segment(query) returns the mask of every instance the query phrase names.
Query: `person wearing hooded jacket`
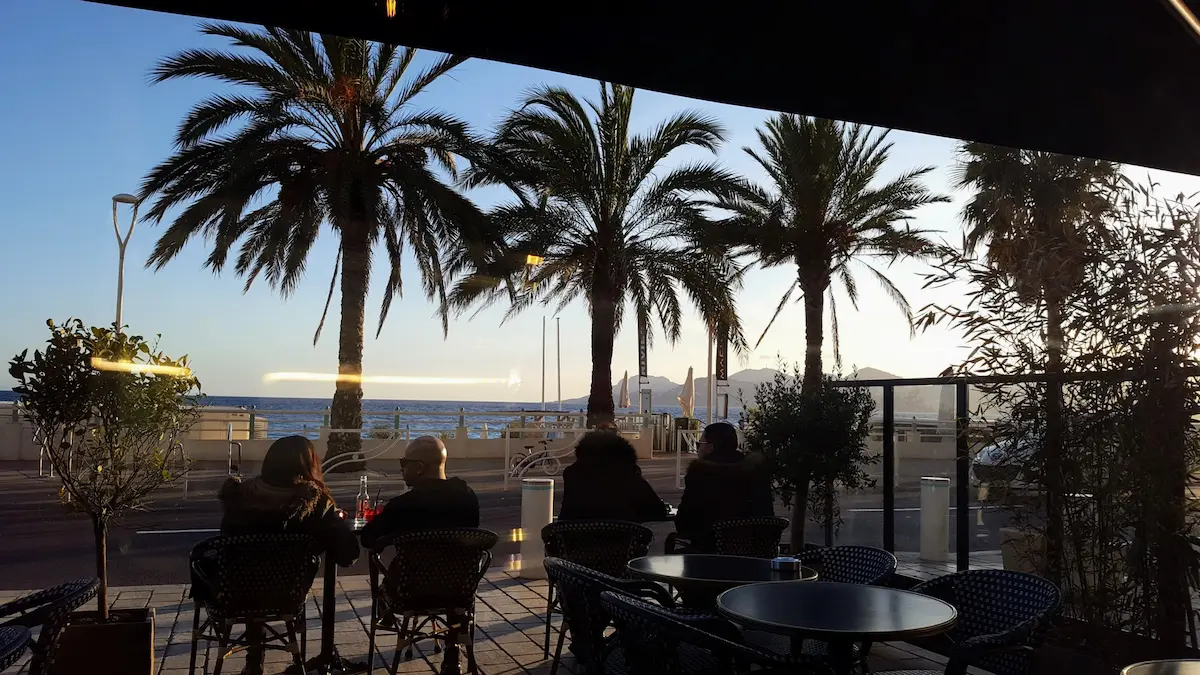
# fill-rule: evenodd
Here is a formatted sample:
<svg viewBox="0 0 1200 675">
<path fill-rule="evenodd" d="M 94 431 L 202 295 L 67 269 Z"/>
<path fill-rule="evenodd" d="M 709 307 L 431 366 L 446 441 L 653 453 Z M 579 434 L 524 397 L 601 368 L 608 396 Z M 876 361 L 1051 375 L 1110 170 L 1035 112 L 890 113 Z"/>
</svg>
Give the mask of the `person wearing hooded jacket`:
<svg viewBox="0 0 1200 675">
<path fill-rule="evenodd" d="M 349 567 L 358 559 L 359 547 L 354 533 L 339 513 L 335 503 L 324 482 L 319 459 L 311 442 L 302 436 L 288 436 L 277 440 L 270 446 L 264 458 L 260 475 L 245 481 L 238 478 L 228 478 L 219 489 L 218 498 L 222 507 L 221 534 L 226 535 L 268 533 L 298 533 L 310 535 L 322 551 L 327 553 L 338 566 Z M 244 675 L 262 673 L 264 652 L 261 645 L 264 634 L 262 625 L 247 625 L 246 636 L 250 643 Z M 193 593 L 203 593 L 203 584 L 197 585 L 193 579 Z"/>
<path fill-rule="evenodd" d="M 612 429 L 600 428 L 583 436 L 575 447 L 576 460 L 563 471 L 563 494 L 558 520 L 599 519 L 645 522 L 666 520 L 670 507 L 661 499 L 643 476 L 637 462 L 636 450 L 628 440 Z"/>
<path fill-rule="evenodd" d="M 720 521 L 744 518 L 774 516 L 774 509 L 770 479 L 762 467 L 761 455 L 746 455 L 740 451 L 736 428 L 726 422 L 716 422 L 705 427 L 697 446 L 697 458 L 690 463 L 685 475 L 685 486 L 675 520 L 675 527 L 679 537 L 688 541 L 687 552 L 715 553 L 715 546 L 711 539 L 711 526 Z"/>
</svg>

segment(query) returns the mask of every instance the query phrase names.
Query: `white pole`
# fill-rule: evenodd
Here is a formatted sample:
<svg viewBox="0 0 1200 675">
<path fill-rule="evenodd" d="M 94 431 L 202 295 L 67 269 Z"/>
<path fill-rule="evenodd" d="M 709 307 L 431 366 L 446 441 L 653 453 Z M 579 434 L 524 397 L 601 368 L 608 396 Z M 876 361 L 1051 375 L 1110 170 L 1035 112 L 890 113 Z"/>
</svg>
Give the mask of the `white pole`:
<svg viewBox="0 0 1200 675">
<path fill-rule="evenodd" d="M 543 411 L 546 409 L 545 400 L 546 351 L 546 317 L 543 315 L 542 332 L 542 365 L 541 388 L 541 406 L 539 410 Z"/>
<path fill-rule="evenodd" d="M 920 519 L 919 540 L 920 544 L 919 559 L 924 560 L 942 562 L 948 560 L 949 533 L 949 505 L 950 479 L 941 477 L 921 477 L 920 482 Z"/>
<path fill-rule="evenodd" d="M 561 375 L 561 321 L 560 317 L 556 317 L 556 352 L 557 388 L 558 410 L 560 413 L 562 410 Z"/>
<path fill-rule="evenodd" d="M 713 335 L 710 331 L 708 335 L 707 378 L 706 381 L 706 424 L 711 424 L 713 421 L 713 373 L 713 352 L 714 342 Z"/>
<path fill-rule="evenodd" d="M 521 565 L 517 577 L 529 579 L 543 579 L 547 576 L 543 563 L 544 547 L 540 534 L 543 528 L 553 520 L 554 480 L 546 478 L 527 478 L 522 480 L 522 492 L 520 540 Z"/>
</svg>

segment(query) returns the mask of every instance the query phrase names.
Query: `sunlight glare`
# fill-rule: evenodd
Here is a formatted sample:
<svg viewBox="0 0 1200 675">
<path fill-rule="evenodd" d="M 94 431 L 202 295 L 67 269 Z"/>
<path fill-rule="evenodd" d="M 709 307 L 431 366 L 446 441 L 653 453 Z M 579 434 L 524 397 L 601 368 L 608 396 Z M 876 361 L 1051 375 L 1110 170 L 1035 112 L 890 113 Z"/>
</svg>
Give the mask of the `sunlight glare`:
<svg viewBox="0 0 1200 675">
<path fill-rule="evenodd" d="M 507 378 L 475 378 L 453 377 L 409 376 L 368 375 L 302 372 L 273 372 L 264 374 L 263 382 L 307 381 L 314 382 L 354 382 L 364 384 L 450 385 L 502 384 L 512 388 L 515 382 L 519 387 L 520 379 L 513 370 Z"/>
<path fill-rule="evenodd" d="M 93 356 L 91 360 L 91 366 L 97 370 L 119 372 L 125 372 L 135 374 L 145 374 L 164 375 L 174 377 L 188 377 L 192 376 L 192 369 L 183 367 L 151 364 L 140 364 L 124 361 L 112 361 Z"/>
</svg>

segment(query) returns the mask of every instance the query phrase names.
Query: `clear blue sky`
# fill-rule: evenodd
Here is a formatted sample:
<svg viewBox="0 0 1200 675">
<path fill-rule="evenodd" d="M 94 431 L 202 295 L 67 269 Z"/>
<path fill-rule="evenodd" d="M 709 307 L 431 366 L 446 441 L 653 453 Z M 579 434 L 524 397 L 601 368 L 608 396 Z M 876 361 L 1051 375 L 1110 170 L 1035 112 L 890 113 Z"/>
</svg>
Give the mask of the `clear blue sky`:
<svg viewBox="0 0 1200 675">
<path fill-rule="evenodd" d="M 4 292 L 0 293 L 0 355 L 4 358 L 45 341 L 45 319 L 75 316 L 95 325 L 114 320 L 116 247 L 111 225 L 111 195 L 136 191 L 145 172 L 170 153 L 174 128 L 190 107 L 215 89 L 212 83 L 199 80 L 150 86 L 147 75 L 156 60 L 190 46 L 225 47 L 221 40 L 199 36 L 196 19 L 67 0 L 5 0 L 0 6 L 0 85 L 7 103 L 0 110 L 0 239 L 3 243 Z M 243 295 L 241 281 L 229 273 L 218 278 L 201 267 L 206 247 L 198 240 L 165 269 L 156 273 L 142 267 L 161 228 L 139 223 L 128 250 L 124 321 L 143 335 L 160 334 L 168 352 L 190 354 L 208 393 L 222 395 L 328 396 L 331 385 L 263 383 L 262 374 L 274 371 L 334 372 L 336 364 L 336 329 L 329 330 L 315 349 L 311 341 L 337 250 L 330 236 L 317 243 L 303 284 L 285 303 L 263 283 Z M 365 368 L 366 374 L 504 378 L 514 369 L 525 382 L 517 392 L 500 385 L 368 385 L 367 397 L 451 400 L 538 400 L 540 393 L 542 312 L 535 309 L 501 326 L 499 309 L 455 322 L 445 339 L 411 272 L 407 274 L 409 294 L 395 306 L 379 340 L 373 339 L 379 292 L 369 298 Z M 861 312 L 854 312 L 843 297 L 840 306 L 844 361 L 907 376 L 934 375 L 963 355 L 960 339 L 937 331 L 911 338 L 899 312 L 864 278 Z M 419 105 L 443 109 L 484 130 L 495 124 L 529 87 L 542 83 L 563 85 L 590 97 L 596 93 L 594 81 L 475 59 L 429 89 Z M 730 141 L 719 155 L 730 167 L 758 178 L 741 151 L 768 113 L 641 91 L 635 101 L 635 126 L 648 127 L 673 111 L 694 107 L 717 115 L 730 130 Z M 927 163 L 938 167 L 929 181 L 935 190 L 949 191 L 946 169 L 953 162 L 953 140 L 896 132 L 889 174 Z M 586 394 L 590 367 L 586 312 L 579 304 L 562 313 L 563 397 Z M 790 269 L 751 272 L 739 304 L 747 332 L 757 337 L 794 274 Z M 673 347 L 659 339 L 650 355 L 650 371 L 681 382 L 689 365 L 702 375 L 706 356 L 703 332 L 690 314 L 681 343 Z M 803 356 L 803 318 L 799 307 L 791 306 L 756 352 L 732 368 L 772 366 L 778 354 L 791 361 Z M 914 305 L 955 300 L 952 291 L 936 296 L 920 290 L 922 265 L 903 262 L 889 272 Z M 959 239 L 959 194 L 954 204 L 932 206 L 919 213 L 915 225 Z M 633 330 L 618 336 L 613 377 L 637 368 Z M 549 320 L 547 398 L 555 398 L 553 319 Z M 1154 172 L 1154 177 L 1176 190 L 1195 191 L 1196 180 Z M 495 192 L 472 195 L 484 205 L 496 197 Z M 0 374 L 0 390 L 13 385 L 6 372 Z"/>
</svg>

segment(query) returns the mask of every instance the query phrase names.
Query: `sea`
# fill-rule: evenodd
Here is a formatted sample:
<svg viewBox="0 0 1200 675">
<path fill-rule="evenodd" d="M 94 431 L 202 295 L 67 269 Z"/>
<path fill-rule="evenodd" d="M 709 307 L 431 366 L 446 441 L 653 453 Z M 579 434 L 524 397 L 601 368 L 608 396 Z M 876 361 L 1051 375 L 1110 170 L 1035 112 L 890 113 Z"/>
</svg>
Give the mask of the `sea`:
<svg viewBox="0 0 1200 675">
<path fill-rule="evenodd" d="M 414 433 L 432 433 L 455 430 L 462 416 L 472 438 L 482 438 L 484 424 L 488 429 L 488 437 L 499 438 L 501 428 L 509 424 L 518 425 L 524 412 L 529 423 L 542 407 L 538 402 L 520 403 L 508 402 L 363 399 L 364 428 L 375 428 L 381 430 L 406 429 Z M 319 427 L 323 425 L 330 399 L 320 398 L 214 396 L 205 395 L 204 402 L 206 406 L 243 409 L 265 417 L 268 439 L 298 434 L 315 438 Z M 680 406 L 653 406 L 652 413 L 682 414 Z M 571 405 L 564 403 L 563 413 L 581 413 L 585 409 L 576 402 Z M 0 403 L 16 401 L 17 395 L 11 391 L 0 391 Z M 730 405 L 729 419 L 736 422 L 740 409 Z M 558 409 L 557 403 L 548 401 L 545 408 L 552 413 Z M 702 406 L 695 410 L 696 417 L 704 419 L 706 412 Z M 623 409 L 617 413 L 636 413 L 634 409 Z M 503 415 L 486 415 L 480 413 L 507 413 Z"/>
</svg>

